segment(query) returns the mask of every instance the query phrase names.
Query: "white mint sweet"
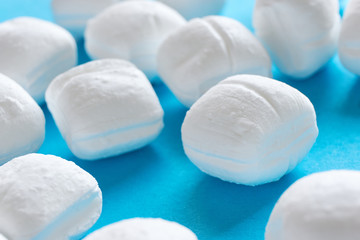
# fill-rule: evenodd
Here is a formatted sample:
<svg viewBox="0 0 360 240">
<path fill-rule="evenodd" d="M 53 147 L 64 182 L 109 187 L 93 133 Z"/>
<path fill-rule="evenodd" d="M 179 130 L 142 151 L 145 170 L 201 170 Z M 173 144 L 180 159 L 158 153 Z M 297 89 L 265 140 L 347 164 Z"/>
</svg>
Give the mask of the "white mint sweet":
<svg viewBox="0 0 360 240">
<path fill-rule="evenodd" d="M 341 239 L 348 240 L 359 239 L 360 233 L 360 221 L 359 217 L 360 213 L 360 172 L 347 170 L 335 170 L 312 174 L 297 181 L 287 189 L 277 202 L 272 212 L 266 228 L 265 239 L 268 240 L 324 240 L 337 240 Z"/>
<path fill-rule="evenodd" d="M 175 9 L 187 19 L 191 19 L 197 17 L 203 17 L 211 15 L 216 15 L 220 13 L 224 6 L 225 2 L 225 0 L 158 0 Z"/>
<path fill-rule="evenodd" d="M 300 79 L 309 77 L 316 72 L 330 60 L 336 51 L 340 25 L 339 4 L 338 0 L 271 0 L 257 0 L 256 3 L 253 18 L 253 23 L 256 35 L 260 38 L 269 52 L 270 56 L 281 72 L 289 76 Z"/>
<path fill-rule="evenodd" d="M 41 109 L 26 91 L 14 81 L 0 73 L 0 152 L 0 165 L 10 160 L 15 157 L 23 155 L 28 153 L 35 152 L 40 148 L 44 140 L 45 134 L 45 120 L 44 115 Z"/>
<path fill-rule="evenodd" d="M 342 24 L 340 35 L 339 44 L 339 48 L 338 50 L 340 59 L 343 65 L 350 71 L 360 76 L 360 31 L 357 30 L 360 25 L 360 0 L 351 0 L 348 4 L 345 13 Z"/>
<path fill-rule="evenodd" d="M 12 160 L 0 167 L 0 233 L 6 238 L 10 240 L 28 240 L 32 239 L 51 240 L 60 240 L 77 239 L 95 223 L 100 215 L 102 206 L 102 195 L 96 180 L 89 174 L 73 163 L 52 155 L 30 154 Z"/>
<path fill-rule="evenodd" d="M 161 77 L 164 82 L 176 96 L 180 102 L 189 107 L 203 94 L 210 88 L 227 77 L 238 74 L 253 74 L 265 76 L 271 76 L 271 61 L 265 49 L 250 31 L 238 21 L 226 17 L 216 16 L 212 16 L 201 19 L 194 19 L 169 36 L 160 47 L 158 54 L 158 70 Z"/>
<path fill-rule="evenodd" d="M 118 58 L 127 60 L 133 63 L 147 75 L 150 80 L 157 76 L 156 63 L 157 50 L 163 39 L 176 29 L 181 26 L 186 22 L 182 16 L 174 10 L 163 4 L 158 2 L 140 1 L 126 1 L 118 3 L 106 9 L 89 21 L 85 33 L 85 40 L 87 53 L 94 59 L 105 58 Z"/>
<path fill-rule="evenodd" d="M 140 148 L 154 140 L 163 128 L 163 111 L 154 90 L 145 75 L 132 64 L 126 61 L 111 59 L 104 59 L 87 63 L 72 69 L 58 76 L 51 84 L 46 93 L 46 102 L 62 135 L 66 141 L 71 151 L 79 158 L 93 160 L 112 156 Z"/>
<path fill-rule="evenodd" d="M 197 240 L 196 236 L 192 231 L 185 227 L 175 222 L 168 221 L 158 218 L 134 218 L 121 221 L 104 227 L 87 236 L 84 240 L 108 240 L 112 239 L 131 240 L 192 240 Z"/>
<path fill-rule="evenodd" d="M 277 180 L 285 174 L 293 170 L 309 151 L 317 138 L 318 132 L 314 108 L 308 98 L 295 89 L 281 82 L 255 75 L 237 75 L 224 80 L 205 93 L 190 109 L 187 113 L 182 128 L 182 139 L 185 152 L 191 161 L 204 172 L 227 181 L 248 185 L 257 185 Z"/>
<path fill-rule="evenodd" d="M 54 77 L 63 72 L 76 65 L 77 59 L 76 43 L 72 36 L 64 29 L 50 22 L 34 18 L 26 17 L 20 17 L 1 23 L 0 27 L 0 72 L 8 76 L 17 82 L 40 104 L 44 102 L 44 93 L 50 82 Z"/>
</svg>

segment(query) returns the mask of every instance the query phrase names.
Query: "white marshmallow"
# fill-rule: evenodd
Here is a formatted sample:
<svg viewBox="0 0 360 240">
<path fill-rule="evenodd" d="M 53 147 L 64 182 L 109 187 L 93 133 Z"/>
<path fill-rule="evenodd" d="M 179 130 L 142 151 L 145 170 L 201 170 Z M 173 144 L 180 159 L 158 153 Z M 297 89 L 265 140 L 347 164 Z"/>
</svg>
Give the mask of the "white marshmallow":
<svg viewBox="0 0 360 240">
<path fill-rule="evenodd" d="M 106 58 L 119 58 L 129 60 L 144 72 L 148 77 L 151 80 L 157 76 L 156 65 L 156 57 L 158 48 L 162 41 L 166 37 L 173 31 L 187 22 L 184 18 L 174 10 L 159 2 L 143 1 L 126 1 L 111 6 L 89 21 L 85 32 L 86 48 L 87 52 L 93 59 Z"/>
<path fill-rule="evenodd" d="M 358 29 L 360 25 L 360 0 L 351 0 L 347 6 L 343 20 L 340 36 L 339 43 L 339 56 L 342 63 L 348 70 L 360 76 L 360 33 Z"/>
<path fill-rule="evenodd" d="M 131 240 L 193 240 L 197 240 L 196 236 L 192 231 L 185 227 L 175 222 L 168 221 L 158 218 L 134 218 L 132 219 L 122 220 L 122 221 L 109 225 L 87 236 L 84 240 L 108 240 L 112 239 Z"/>
<path fill-rule="evenodd" d="M 44 115 L 41 109 L 26 91 L 14 81 L 4 75 L 0 74 L 0 153 L 0 165 L 15 157 L 25 154 L 37 151 L 41 146 L 45 137 L 45 120 Z"/>
<path fill-rule="evenodd" d="M 360 213 L 360 171 L 338 170 L 334 170 L 310 175 L 299 180 L 289 187 L 279 199 L 272 212 L 266 228 L 265 239 L 268 240 L 321 240 L 340 240 L 338 239 L 350 240 L 359 239 L 360 233 L 360 221 L 359 217 Z"/>
<path fill-rule="evenodd" d="M 253 22 L 256 34 L 262 41 L 269 52 L 270 56 L 281 72 L 295 78 L 306 78 L 313 74 L 317 71 L 332 58 L 336 50 L 340 25 L 339 4 L 338 0 L 257 0 L 253 17 Z"/>
<path fill-rule="evenodd" d="M 27 240 L 31 239 L 52 240 L 60 240 L 77 239 L 96 222 L 101 212 L 102 204 L 102 194 L 95 179 L 89 174 L 73 163 L 52 155 L 30 154 L 12 160 L 0 167 L 0 232 L 7 238 L 13 240 Z"/>
<path fill-rule="evenodd" d="M 224 6 L 225 2 L 225 0 L 158 0 L 175 9 L 187 19 L 191 19 L 197 17 L 204 17 L 210 15 L 216 15 L 220 13 Z"/>
<path fill-rule="evenodd" d="M 91 160 L 108 157 L 140 148 L 154 140 L 163 128 L 163 111 L 154 90 L 145 75 L 132 64 L 123 60 L 105 59 L 90 62 L 72 69 L 58 76 L 51 84 L 46 93 L 46 102 L 62 135 L 73 153 L 79 158 Z"/>
<path fill-rule="evenodd" d="M 34 18 L 26 17 L 20 17 L 0 23 L 0 72 L 8 76 L 16 81 L 40 104 L 44 102 L 44 93 L 51 80 L 57 75 L 76 65 L 77 59 L 76 44 L 72 36 L 64 29 L 50 22 Z"/>
<path fill-rule="evenodd" d="M 315 111 L 308 98 L 295 89 L 281 82 L 255 75 L 237 75 L 224 80 L 204 94 L 191 108 L 187 113 L 182 128 L 182 139 L 185 152 L 191 161 L 204 172 L 227 181 L 249 185 L 257 185 L 277 180 L 285 174 L 295 168 L 299 161 L 303 159 L 314 143 L 318 134 Z"/>
<path fill-rule="evenodd" d="M 266 76 L 271 76 L 271 61 L 265 49 L 250 31 L 238 21 L 225 17 L 215 16 L 212 16 L 201 19 L 195 19 L 179 29 L 168 37 L 160 47 L 158 54 L 158 70 L 160 75 L 165 83 L 175 95 L 181 103 L 189 107 L 203 94 L 210 88 L 220 81 L 227 77 L 237 74 L 254 74 Z"/>
</svg>

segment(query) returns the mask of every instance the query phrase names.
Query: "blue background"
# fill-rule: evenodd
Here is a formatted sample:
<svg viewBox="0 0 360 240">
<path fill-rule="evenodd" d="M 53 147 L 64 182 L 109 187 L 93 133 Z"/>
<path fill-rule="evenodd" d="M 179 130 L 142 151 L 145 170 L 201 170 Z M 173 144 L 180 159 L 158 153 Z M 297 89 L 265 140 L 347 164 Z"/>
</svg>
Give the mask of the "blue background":
<svg viewBox="0 0 360 240">
<path fill-rule="evenodd" d="M 108 224 L 127 218 L 138 217 L 158 217 L 179 222 L 193 230 L 201 240 L 232 240 L 236 239 L 251 240 L 263 239 L 265 226 L 274 204 L 286 188 L 296 180 L 310 173 L 332 169 L 360 169 L 360 82 L 357 77 L 344 69 L 336 55 L 319 73 L 304 81 L 293 81 L 282 75 L 274 68 L 274 78 L 285 82 L 298 89 L 310 98 L 316 109 L 320 134 L 312 150 L 293 172 L 283 177 L 280 181 L 256 187 L 250 187 L 228 183 L 206 175 L 193 166 L 184 154 L 180 137 L 180 128 L 187 109 L 179 103 L 163 84 L 158 84 L 154 86 L 165 112 L 165 128 L 158 139 L 143 149 L 119 156 L 94 162 L 83 161 L 75 158 L 69 150 L 59 133 L 46 107 L 42 106 L 46 117 L 46 139 L 39 152 L 57 155 L 69 160 L 72 160 L 96 178 L 103 192 L 103 213 L 90 232 Z M 39 17 L 43 19 L 52 20 L 50 0 L 0 0 L 0 21 L 23 15 Z M 254 4 L 254 0 L 229 0 L 222 14 L 237 19 L 252 30 L 251 17 Z M 79 42 L 80 63 L 88 61 L 83 49 L 83 42 Z"/>
</svg>

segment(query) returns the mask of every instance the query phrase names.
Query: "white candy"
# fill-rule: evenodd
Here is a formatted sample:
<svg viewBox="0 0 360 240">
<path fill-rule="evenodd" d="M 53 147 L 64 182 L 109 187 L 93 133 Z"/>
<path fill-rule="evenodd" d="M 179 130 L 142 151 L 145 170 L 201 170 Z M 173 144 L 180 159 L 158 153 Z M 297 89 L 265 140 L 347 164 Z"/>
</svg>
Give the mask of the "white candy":
<svg viewBox="0 0 360 240">
<path fill-rule="evenodd" d="M 197 17 L 204 17 L 210 15 L 215 15 L 220 13 L 224 6 L 225 2 L 225 0 L 158 0 L 175 9 L 187 19 L 191 19 Z"/>
<path fill-rule="evenodd" d="M 311 148 L 318 134 L 315 111 L 308 98 L 295 89 L 281 82 L 255 75 L 237 75 L 224 80 L 204 94 L 191 108 L 187 113 L 182 128 L 182 139 L 185 152 L 192 162 L 204 172 L 227 181 L 249 185 L 257 185 L 277 180 L 292 169 L 301 161 Z"/>
<path fill-rule="evenodd" d="M 12 160 L 0 167 L 0 233 L 10 240 L 60 240 L 77 239 L 95 223 L 101 213 L 102 203 L 102 194 L 95 179 L 89 174 L 73 163 L 52 155 L 30 154 Z"/>
<path fill-rule="evenodd" d="M 54 18 L 57 23 L 65 28 L 71 32 L 75 38 L 79 39 L 79 38 L 83 37 L 87 21 L 92 18 L 106 8 L 120 1 L 125 1 L 123 0 L 52 0 L 52 9 L 54 14 Z"/>
<path fill-rule="evenodd" d="M 27 17 L 20 17 L 4 22 L 0 24 L 0 72 L 8 76 L 16 81 L 40 104 L 44 102 L 44 93 L 51 80 L 57 75 L 76 65 L 77 60 L 76 43 L 71 35 L 64 29 L 52 23 L 43 20 Z"/>
<path fill-rule="evenodd" d="M 87 236 L 84 240 L 108 240 L 112 239 L 131 240 L 197 240 L 196 235 L 192 231 L 185 227 L 175 222 L 172 222 L 161 219 L 151 218 L 134 218 L 121 221 L 107 226 Z"/>
<path fill-rule="evenodd" d="M 360 25 L 360 0 L 351 0 L 347 6 L 343 20 L 340 36 L 339 43 L 339 56 L 342 63 L 348 70 L 360 76 L 360 32 L 358 29 Z"/>
<path fill-rule="evenodd" d="M 85 32 L 86 48 L 87 52 L 93 59 L 106 58 L 119 58 L 131 61 L 147 75 L 151 81 L 157 75 L 156 66 L 156 57 L 158 48 L 162 41 L 166 37 L 173 31 L 187 22 L 184 18 L 174 10 L 159 2 L 143 1 L 126 1 L 111 6 L 89 21 Z"/>
<path fill-rule="evenodd" d="M 257 0 L 254 12 L 253 21 L 256 35 L 261 39 L 277 67 L 285 74 L 295 78 L 306 78 L 313 74 L 317 71 L 332 58 L 336 50 L 340 25 L 339 4 L 338 0 L 261 0 Z"/>
<path fill-rule="evenodd" d="M 123 60 L 105 59 L 91 62 L 74 68 L 58 76 L 51 84 L 46 93 L 46 102 L 62 135 L 73 153 L 79 158 L 91 160 L 113 156 L 142 147 L 155 139 L 163 128 L 163 112 L 158 99 L 150 83 L 144 74 L 132 64 Z"/>
<path fill-rule="evenodd" d="M 229 18 L 217 16 L 213 16 L 200 19 L 194 19 L 171 35 L 164 41 L 159 50 L 158 57 L 158 67 L 159 73 L 163 80 L 180 102 L 189 107 L 203 94 L 210 88 L 220 81 L 227 77 L 237 74 L 254 74 L 266 76 L 271 76 L 271 62 L 267 53 L 261 44 L 246 27 L 237 21 Z"/>
<path fill-rule="evenodd" d="M 45 134 L 45 120 L 44 115 L 41 109 L 26 91 L 14 81 L 0 73 L 0 152 L 0 165 L 15 157 L 25 154 L 37 151 L 41 146 L 44 140 Z"/>
<path fill-rule="evenodd" d="M 333 240 L 352 240 L 359 239 L 360 233 L 360 221 L 359 217 L 360 213 L 360 171 L 339 170 L 313 174 L 299 180 L 289 187 L 279 199 L 272 212 L 266 228 L 265 240 L 270 240 Z"/>
</svg>

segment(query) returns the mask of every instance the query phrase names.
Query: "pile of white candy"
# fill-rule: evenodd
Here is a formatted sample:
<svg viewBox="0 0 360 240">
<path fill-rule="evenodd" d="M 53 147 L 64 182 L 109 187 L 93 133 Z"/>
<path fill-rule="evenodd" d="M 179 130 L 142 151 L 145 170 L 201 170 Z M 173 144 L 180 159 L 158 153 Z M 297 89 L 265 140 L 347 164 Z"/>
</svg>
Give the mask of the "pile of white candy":
<svg viewBox="0 0 360 240">
<path fill-rule="evenodd" d="M 99 219 L 102 206 L 102 194 L 95 179 L 73 163 L 52 155 L 28 154 L 39 150 L 45 136 L 45 117 L 38 104 L 46 103 L 66 143 L 76 157 L 87 160 L 96 160 L 117 155 L 143 147 L 157 138 L 163 127 L 163 110 L 151 84 L 160 77 L 182 104 L 190 108 L 181 129 L 183 146 L 187 156 L 202 171 L 226 181 L 249 185 L 257 185 L 277 180 L 290 171 L 306 156 L 315 142 L 318 135 L 315 110 L 309 99 L 297 90 L 283 83 L 271 79 L 271 59 L 284 74 L 297 79 L 305 79 L 320 70 L 333 56 L 338 46 L 341 63 L 353 73 L 360 75 L 360 32 L 354 31 L 360 24 L 360 0 L 350 0 L 341 27 L 338 0 L 257 0 L 253 20 L 256 36 L 236 20 L 218 16 L 207 16 L 220 13 L 226 0 L 185 0 L 134 1 L 96 0 L 86 1 L 53 0 L 53 10 L 56 22 L 69 30 L 74 36 L 61 27 L 49 22 L 29 17 L 16 18 L 0 24 L 0 196 L 0 240 L 53 239 L 57 240 L 78 239 Z M 266 230 L 266 239 L 354 239 L 359 236 L 360 188 L 352 183 L 360 181 L 360 173 L 353 171 L 332 171 L 313 175 L 300 180 L 287 190 L 274 208 Z M 137 219 L 123 221 L 106 227 L 89 235 L 84 239 L 165 240 L 197 240 L 195 234 L 179 224 L 159 219 Z M 95 60 L 77 67 L 77 47 L 73 36 L 78 39 L 84 36 L 87 53 Z"/>
<path fill-rule="evenodd" d="M 161 219 L 143 218 L 135 218 L 121 221 L 107 226 L 87 236 L 84 240 L 104 240 L 106 239 L 137 240 L 198 240 L 194 233 L 185 227 L 177 223 L 173 222 L 166 221 Z"/>
</svg>

